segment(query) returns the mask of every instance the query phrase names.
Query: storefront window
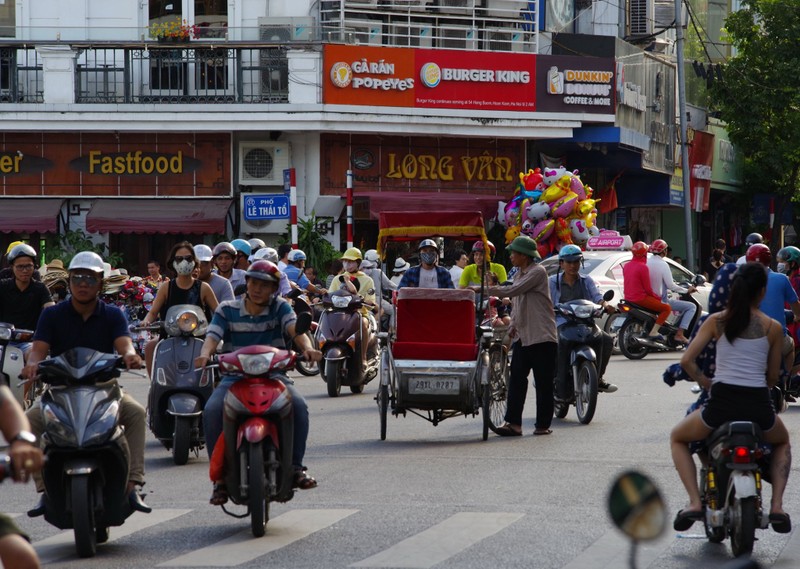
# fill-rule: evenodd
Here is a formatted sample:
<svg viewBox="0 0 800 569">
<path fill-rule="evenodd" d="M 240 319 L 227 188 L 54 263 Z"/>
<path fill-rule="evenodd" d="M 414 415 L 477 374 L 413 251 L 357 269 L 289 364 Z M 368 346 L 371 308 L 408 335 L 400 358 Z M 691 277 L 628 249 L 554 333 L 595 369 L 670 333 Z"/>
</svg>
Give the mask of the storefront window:
<svg viewBox="0 0 800 569">
<path fill-rule="evenodd" d="M 16 2 L 15 0 L 0 0 L 0 37 L 7 37 L 14 38 L 16 34 L 15 8 Z"/>
</svg>

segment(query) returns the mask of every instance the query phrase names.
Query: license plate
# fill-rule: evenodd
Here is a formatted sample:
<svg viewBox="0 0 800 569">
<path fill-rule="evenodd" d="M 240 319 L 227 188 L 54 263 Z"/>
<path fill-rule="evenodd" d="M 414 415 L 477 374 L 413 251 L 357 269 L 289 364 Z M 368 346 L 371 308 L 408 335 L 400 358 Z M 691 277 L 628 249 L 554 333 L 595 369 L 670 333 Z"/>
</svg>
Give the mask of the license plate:
<svg viewBox="0 0 800 569">
<path fill-rule="evenodd" d="M 409 380 L 409 394 L 420 395 L 424 394 L 441 395 L 458 395 L 460 390 L 460 383 L 458 378 L 454 376 L 450 377 L 412 377 Z"/>
</svg>

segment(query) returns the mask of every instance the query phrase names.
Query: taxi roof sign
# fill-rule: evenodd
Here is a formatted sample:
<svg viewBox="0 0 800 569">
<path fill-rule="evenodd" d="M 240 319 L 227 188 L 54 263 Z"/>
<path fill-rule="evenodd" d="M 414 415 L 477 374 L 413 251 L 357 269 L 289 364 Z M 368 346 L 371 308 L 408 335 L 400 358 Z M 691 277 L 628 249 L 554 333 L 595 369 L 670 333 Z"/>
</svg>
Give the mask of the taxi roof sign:
<svg viewBox="0 0 800 569">
<path fill-rule="evenodd" d="M 630 250 L 632 246 L 632 241 L 630 235 L 620 235 L 619 231 L 603 230 L 600 234 L 589 238 L 586 247 L 587 250 L 616 250 L 623 251 Z"/>
</svg>

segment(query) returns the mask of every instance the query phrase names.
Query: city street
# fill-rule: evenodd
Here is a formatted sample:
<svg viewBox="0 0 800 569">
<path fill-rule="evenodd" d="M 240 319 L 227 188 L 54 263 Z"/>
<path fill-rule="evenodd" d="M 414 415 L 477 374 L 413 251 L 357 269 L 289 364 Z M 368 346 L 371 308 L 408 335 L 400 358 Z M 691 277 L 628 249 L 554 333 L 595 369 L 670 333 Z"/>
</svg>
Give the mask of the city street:
<svg viewBox="0 0 800 569">
<path fill-rule="evenodd" d="M 637 566 L 662 569 L 721 568 L 731 560 L 729 541 L 716 545 L 706 542 L 701 523 L 681 535 L 672 530 L 672 517 L 687 501 L 669 456 L 668 434 L 695 396 L 684 382 L 670 389 L 660 378 L 664 368 L 678 358 L 677 354 L 653 354 L 638 363 L 614 355 L 605 378 L 620 387 L 615 394 L 600 394 L 596 416 L 589 426 L 579 425 L 573 407 L 565 420 L 554 420 L 552 436 L 532 437 L 535 407 L 534 390 L 529 390 L 522 437 L 481 439 L 481 418 L 452 418 L 435 427 L 416 416 L 389 418 L 387 441 L 380 441 L 375 381 L 360 395 L 351 395 L 346 387 L 338 399 L 328 398 L 321 378 L 292 375 L 310 404 L 311 430 L 305 464 L 319 481 L 318 489 L 297 493 L 291 502 L 273 505 L 266 536 L 255 540 L 249 532 L 249 520 L 232 518 L 207 503 L 211 490 L 205 451 L 182 467 L 173 466 L 170 454 L 148 433 L 146 502 L 155 509 L 151 515 L 135 514 L 124 526 L 112 528 L 109 543 L 99 546 L 95 559 L 77 559 L 71 531 L 61 531 L 39 519 L 28 519 L 23 513 L 36 502 L 34 487 L 2 483 L 2 505 L 29 534 L 45 566 L 63 568 L 236 567 L 304 568 L 395 567 L 450 569 L 508 568 L 545 569 L 627 568 L 630 546 L 611 522 L 606 511 L 608 488 L 614 476 L 627 469 L 638 468 L 656 480 L 668 505 L 668 529 L 660 540 L 640 546 Z M 759 529 L 753 557 L 764 567 L 785 568 L 800 566 L 800 530 L 787 535 Z M 795 466 L 786 492 L 785 509 L 800 521 L 800 479 Z M 147 380 L 126 373 L 122 384 L 141 402 L 146 401 Z M 800 405 L 793 406 L 783 416 L 793 437 L 800 431 Z"/>
</svg>

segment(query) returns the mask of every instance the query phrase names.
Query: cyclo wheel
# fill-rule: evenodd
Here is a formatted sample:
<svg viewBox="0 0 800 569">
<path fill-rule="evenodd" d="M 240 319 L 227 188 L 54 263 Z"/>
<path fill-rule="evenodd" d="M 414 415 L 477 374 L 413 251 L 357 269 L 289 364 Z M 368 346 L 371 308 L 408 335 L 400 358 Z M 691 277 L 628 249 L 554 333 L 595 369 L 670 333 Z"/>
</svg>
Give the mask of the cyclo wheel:
<svg viewBox="0 0 800 569">
<path fill-rule="evenodd" d="M 380 440 L 385 440 L 386 438 L 388 418 L 389 398 L 389 390 L 388 385 L 384 385 L 380 385 L 377 397 L 380 417 Z"/>
<path fill-rule="evenodd" d="M 578 368 L 578 389 L 576 395 L 576 410 L 580 424 L 589 424 L 595 414 L 598 391 L 598 376 L 597 369 L 594 362 L 583 360 Z"/>
<path fill-rule="evenodd" d="M 618 341 L 619 349 L 626 358 L 633 360 L 643 359 L 649 352 L 648 348 L 638 343 L 635 338 L 645 335 L 643 324 L 639 321 L 629 317 L 619 330 L 618 337 Z"/>
<path fill-rule="evenodd" d="M 489 373 L 488 384 L 483 388 L 482 398 L 486 438 L 488 437 L 488 429 L 495 431 L 497 427 L 503 424 L 507 408 L 507 403 L 509 371 L 507 363 L 508 353 L 506 346 L 500 344 L 489 349 Z"/>
</svg>

